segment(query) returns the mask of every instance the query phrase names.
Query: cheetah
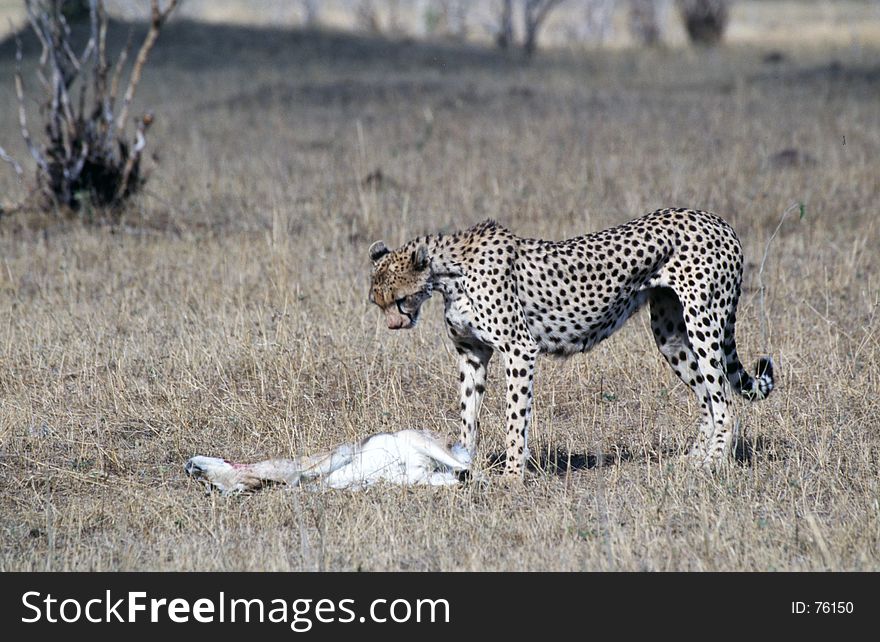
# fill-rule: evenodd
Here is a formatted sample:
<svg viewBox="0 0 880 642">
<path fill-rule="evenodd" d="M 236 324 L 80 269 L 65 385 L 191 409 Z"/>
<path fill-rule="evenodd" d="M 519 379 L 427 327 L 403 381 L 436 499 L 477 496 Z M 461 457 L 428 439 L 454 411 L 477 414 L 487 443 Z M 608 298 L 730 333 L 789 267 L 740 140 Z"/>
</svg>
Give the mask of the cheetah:
<svg viewBox="0 0 880 642">
<path fill-rule="evenodd" d="M 458 354 L 460 393 L 460 443 L 473 458 L 478 444 L 480 409 L 486 386 L 487 364 L 496 350 L 504 360 L 506 380 L 506 455 L 503 475 L 507 478 L 522 478 L 529 455 L 527 434 L 530 421 L 535 367 L 539 353 L 564 357 L 587 351 L 619 329 L 646 301 L 649 306 L 652 332 L 659 351 L 677 375 L 695 394 L 701 410 L 698 435 L 686 456 L 702 466 L 712 468 L 730 453 L 736 424 L 730 408 L 732 390 L 749 400 L 765 399 L 774 387 L 773 366 L 769 356 L 758 360 L 754 377 L 745 370 L 737 354 L 735 335 L 736 312 L 741 290 L 744 251 L 734 231 L 726 221 L 711 213 L 688 208 L 661 209 L 615 227 L 560 242 L 518 237 L 491 219 L 460 232 L 419 237 L 392 251 L 380 240 L 368 249 L 372 265 L 369 299 L 382 310 L 389 330 L 415 327 L 423 304 L 436 291 L 444 297 L 446 330 Z"/>
</svg>

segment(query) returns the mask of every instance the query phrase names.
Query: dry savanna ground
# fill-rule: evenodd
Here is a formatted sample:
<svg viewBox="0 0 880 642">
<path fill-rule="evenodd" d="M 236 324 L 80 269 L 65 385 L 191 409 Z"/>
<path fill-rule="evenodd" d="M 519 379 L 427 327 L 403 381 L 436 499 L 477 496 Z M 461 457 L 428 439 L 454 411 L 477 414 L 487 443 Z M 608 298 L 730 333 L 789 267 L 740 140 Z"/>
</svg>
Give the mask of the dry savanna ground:
<svg viewBox="0 0 880 642">
<path fill-rule="evenodd" d="M 880 566 L 880 313 L 880 162 L 880 49 L 869 46 L 786 45 L 768 61 L 768 48 L 546 53 L 529 65 L 478 47 L 175 21 L 163 32 L 137 101 L 156 110 L 151 181 L 117 225 L 45 222 L 23 214 L 6 215 L 0 224 L 0 570 L 536 570 L 877 570 Z M 734 462 L 714 475 L 694 470 L 677 459 L 695 433 L 697 405 L 656 351 L 642 311 L 623 330 L 585 356 L 539 362 L 531 446 L 535 461 L 523 487 L 481 486 L 315 493 L 274 487 L 250 496 L 207 496 L 183 475 L 183 462 L 195 453 L 247 460 L 318 450 L 380 430 L 422 426 L 453 437 L 458 429 L 456 362 L 442 329 L 442 303 L 430 301 L 417 330 L 391 334 L 367 300 L 368 244 L 381 237 L 393 245 L 417 234 L 460 228 L 491 216 L 523 235 L 562 239 L 616 224 L 660 206 L 696 206 L 724 214 L 742 238 L 748 258 L 738 332 L 740 353 L 750 367 L 765 349 L 776 359 L 778 388 L 767 402 L 735 405 L 745 431 Z M 483 420 L 483 459 L 502 450 L 502 373 L 493 361 Z M 10 79 L 13 48 L 0 46 L 0 140 L 21 159 Z M 0 194 L 8 204 L 24 195 L 7 167 L 0 168 Z M 759 265 L 781 215 L 792 204 L 764 264 L 765 306 L 760 305 Z"/>
</svg>

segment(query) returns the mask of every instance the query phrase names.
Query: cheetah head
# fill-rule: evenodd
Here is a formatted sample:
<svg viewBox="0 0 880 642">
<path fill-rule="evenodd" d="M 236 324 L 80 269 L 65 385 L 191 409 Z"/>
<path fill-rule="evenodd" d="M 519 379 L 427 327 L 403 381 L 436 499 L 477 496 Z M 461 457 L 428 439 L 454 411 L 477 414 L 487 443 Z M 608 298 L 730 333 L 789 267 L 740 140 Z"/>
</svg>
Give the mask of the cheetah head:
<svg viewBox="0 0 880 642">
<path fill-rule="evenodd" d="M 431 270 L 427 249 L 423 244 L 414 249 L 410 246 L 393 251 L 389 250 L 381 240 L 371 246 L 369 250 L 370 258 L 373 263 L 369 298 L 371 302 L 382 308 L 388 329 L 406 329 L 414 327 L 417 323 L 421 306 L 432 294 Z"/>
</svg>

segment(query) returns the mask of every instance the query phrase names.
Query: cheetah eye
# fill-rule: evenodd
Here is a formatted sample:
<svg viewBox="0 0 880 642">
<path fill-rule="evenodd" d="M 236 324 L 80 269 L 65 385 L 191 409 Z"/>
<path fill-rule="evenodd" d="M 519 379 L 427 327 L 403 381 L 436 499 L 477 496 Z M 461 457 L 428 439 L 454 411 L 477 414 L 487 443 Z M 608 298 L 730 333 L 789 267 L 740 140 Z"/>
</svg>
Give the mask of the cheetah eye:
<svg viewBox="0 0 880 642">
<path fill-rule="evenodd" d="M 406 303 L 406 297 L 398 299 L 395 301 L 398 311 L 402 314 L 407 314 L 407 313 L 404 308 L 404 307 Z"/>
</svg>

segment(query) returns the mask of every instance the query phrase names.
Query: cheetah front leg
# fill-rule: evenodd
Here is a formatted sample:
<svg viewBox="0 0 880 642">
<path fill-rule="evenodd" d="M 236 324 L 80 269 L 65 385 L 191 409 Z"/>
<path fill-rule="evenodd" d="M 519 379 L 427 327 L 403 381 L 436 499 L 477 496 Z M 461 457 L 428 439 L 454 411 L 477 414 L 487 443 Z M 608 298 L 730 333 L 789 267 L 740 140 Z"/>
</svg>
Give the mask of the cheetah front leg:
<svg viewBox="0 0 880 642">
<path fill-rule="evenodd" d="M 537 350 L 526 350 L 514 347 L 505 357 L 507 390 L 506 399 L 506 423 L 507 427 L 506 438 L 506 460 L 503 476 L 509 479 L 522 479 L 529 454 L 528 449 L 528 427 L 530 423 L 534 372 Z"/>
<path fill-rule="evenodd" d="M 487 368 L 488 363 L 492 355 L 492 349 L 487 346 L 466 344 L 456 345 L 459 356 L 460 402 L 461 420 L 460 443 L 464 447 L 472 461 L 475 457 L 479 439 L 479 415 L 485 391 Z"/>
</svg>

